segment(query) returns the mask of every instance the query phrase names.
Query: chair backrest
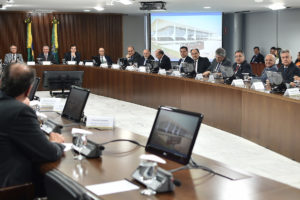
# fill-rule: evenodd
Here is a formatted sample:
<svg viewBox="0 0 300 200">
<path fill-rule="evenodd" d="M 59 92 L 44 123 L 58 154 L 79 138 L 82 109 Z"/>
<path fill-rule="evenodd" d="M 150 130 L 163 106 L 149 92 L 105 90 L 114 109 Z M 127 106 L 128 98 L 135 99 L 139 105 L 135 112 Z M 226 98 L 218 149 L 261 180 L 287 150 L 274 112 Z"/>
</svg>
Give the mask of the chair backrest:
<svg viewBox="0 0 300 200">
<path fill-rule="evenodd" d="M 99 198 L 98 198 L 92 194 L 86 189 L 73 180 L 57 170 L 52 170 L 46 173 L 44 182 L 45 184 L 46 192 L 48 200 L 99 200 Z"/>
<path fill-rule="evenodd" d="M 14 186 L 3 188 L 0 189 L 0 199 L 19 200 L 32 200 L 34 197 L 34 188 L 32 183 L 27 183 L 25 184 Z"/>
</svg>

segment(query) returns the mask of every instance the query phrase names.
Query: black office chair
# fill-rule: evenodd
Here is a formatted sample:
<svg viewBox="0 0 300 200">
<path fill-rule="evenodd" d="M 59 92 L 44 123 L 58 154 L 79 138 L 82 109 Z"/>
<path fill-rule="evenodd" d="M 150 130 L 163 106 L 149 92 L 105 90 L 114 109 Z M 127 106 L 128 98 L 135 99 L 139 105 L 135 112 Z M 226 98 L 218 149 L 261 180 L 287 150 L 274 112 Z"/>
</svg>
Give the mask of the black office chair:
<svg viewBox="0 0 300 200">
<path fill-rule="evenodd" d="M 45 176 L 45 184 L 46 192 L 48 200 L 101 200 L 95 196 L 82 186 L 77 183 L 57 170 L 52 170 L 48 172 L 47 172 Z"/>
</svg>

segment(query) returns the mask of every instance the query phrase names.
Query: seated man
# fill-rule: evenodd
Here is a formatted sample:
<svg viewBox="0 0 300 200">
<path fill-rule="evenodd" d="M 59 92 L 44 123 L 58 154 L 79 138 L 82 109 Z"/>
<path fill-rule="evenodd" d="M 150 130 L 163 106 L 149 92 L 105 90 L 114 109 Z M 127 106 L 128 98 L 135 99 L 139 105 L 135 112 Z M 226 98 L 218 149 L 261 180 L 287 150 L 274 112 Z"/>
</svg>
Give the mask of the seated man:
<svg viewBox="0 0 300 200">
<path fill-rule="evenodd" d="M 243 73 L 248 73 L 250 77 L 251 75 L 252 77 L 252 69 L 250 65 L 250 63 L 249 65 L 245 59 L 245 56 L 242 50 L 237 50 L 235 53 L 235 63 L 233 65 L 233 70 L 236 78 L 244 79 L 243 78 Z"/>
<path fill-rule="evenodd" d="M 264 63 L 264 57 L 260 52 L 260 51 L 259 47 L 254 47 L 254 56 L 252 58 L 250 63 Z"/>
<path fill-rule="evenodd" d="M 181 48 L 180 46 L 180 53 L 181 57 L 178 62 L 179 68 L 181 73 L 182 69 L 182 63 L 186 62 L 187 63 L 194 63 L 194 60 L 190 57 L 188 55 L 188 48 L 186 46 L 182 46 Z"/>
<path fill-rule="evenodd" d="M 8 64 L 13 63 L 22 62 L 20 63 L 24 62 L 23 59 L 22 54 L 18 54 L 17 51 L 17 46 L 15 45 L 11 45 L 10 48 L 10 53 L 5 54 L 4 64 Z"/>
<path fill-rule="evenodd" d="M 81 58 L 80 58 L 81 56 L 79 52 L 77 52 L 76 45 L 71 45 L 70 47 L 70 51 L 66 53 L 65 52 L 64 58 L 66 62 L 69 61 L 76 61 L 78 65 L 79 61 L 80 63 Z"/>
<path fill-rule="evenodd" d="M 203 73 L 203 76 L 207 77 L 212 73 L 218 73 L 219 76 L 221 76 L 220 66 L 229 67 L 233 66 L 232 65 L 230 60 L 226 58 L 226 50 L 222 48 L 218 48 L 215 53 L 215 57 L 211 65 L 206 72 Z"/>
<path fill-rule="evenodd" d="M 262 73 L 261 78 L 262 82 L 266 83 L 267 77 L 267 73 L 265 72 L 269 71 L 273 71 L 276 72 L 278 69 L 275 63 L 276 61 L 275 56 L 271 54 L 267 54 L 265 58 L 265 66 L 266 66 Z"/>
<path fill-rule="evenodd" d="M 295 60 L 295 64 L 299 69 L 300 67 L 300 52 L 298 52 L 297 57 L 297 59 Z"/>
<path fill-rule="evenodd" d="M 207 57 L 200 57 L 200 53 L 198 49 L 192 49 L 191 52 L 192 57 L 194 61 L 195 68 L 195 72 L 198 73 L 202 73 L 206 71 L 207 71 L 207 70 L 211 64 Z"/>
<path fill-rule="evenodd" d="M 0 188 L 33 182 L 35 185 L 35 190 L 40 187 L 42 187 L 39 171 L 39 164 L 47 162 L 52 162 L 58 160 L 63 154 L 64 145 L 58 144 L 64 142 L 64 137 L 56 133 L 51 133 L 48 140 L 46 136 L 42 131 L 40 127 L 40 124 L 33 109 L 29 107 L 29 101 L 28 96 L 35 78 L 35 71 L 24 64 L 18 63 L 17 64 L 13 64 L 6 69 L 0 83 L 0 144 L 0 155 L 2 160 L 0 164 Z"/>
<path fill-rule="evenodd" d="M 133 63 L 131 64 L 138 63 L 141 58 L 141 55 L 137 52 L 135 50 L 133 46 L 129 46 L 128 49 L 128 55 L 127 53 L 126 57 L 128 61 L 128 63 Z"/>
<path fill-rule="evenodd" d="M 105 55 L 105 49 L 103 48 L 99 48 L 99 55 L 93 57 L 94 61 L 95 59 L 96 65 L 96 66 L 100 66 L 102 64 L 112 65 L 112 61 L 110 57 Z"/>
<path fill-rule="evenodd" d="M 293 83 L 294 79 L 294 76 L 300 76 L 300 69 L 292 62 L 292 58 L 289 50 L 282 50 L 281 53 L 281 57 L 282 65 L 283 66 L 279 67 L 278 72 L 281 72 L 283 77 L 283 82 L 286 83 L 290 84 L 293 88 L 295 85 L 295 83 Z"/>
<path fill-rule="evenodd" d="M 275 59 L 275 63 L 276 65 L 279 64 L 279 58 L 277 56 L 277 48 L 275 47 L 271 47 L 270 50 L 270 54 L 274 55 Z"/>
<path fill-rule="evenodd" d="M 147 63 L 150 63 L 150 61 L 155 60 L 153 56 L 152 56 L 150 51 L 147 49 L 146 48 L 143 52 L 143 57 L 140 58 L 138 64 L 138 66 L 146 66 Z"/>
<path fill-rule="evenodd" d="M 50 62 L 54 64 L 58 64 L 58 63 L 54 56 L 49 50 L 49 46 L 45 45 L 44 47 L 43 45 L 43 53 L 39 54 L 37 58 L 41 59 L 41 61 L 52 61 Z"/>
<path fill-rule="evenodd" d="M 166 71 L 172 69 L 170 58 L 166 55 L 165 55 L 163 50 L 159 49 L 158 48 L 155 52 L 155 55 L 158 60 L 159 60 L 159 64 L 158 65 L 159 69 L 165 69 Z"/>
</svg>

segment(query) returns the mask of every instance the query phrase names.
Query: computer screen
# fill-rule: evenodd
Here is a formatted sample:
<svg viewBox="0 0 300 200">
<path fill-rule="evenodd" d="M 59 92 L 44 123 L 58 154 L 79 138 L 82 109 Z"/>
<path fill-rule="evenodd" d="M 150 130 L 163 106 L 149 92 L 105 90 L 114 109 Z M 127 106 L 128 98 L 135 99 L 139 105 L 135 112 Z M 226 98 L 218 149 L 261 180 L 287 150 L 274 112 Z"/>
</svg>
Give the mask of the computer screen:
<svg viewBox="0 0 300 200">
<path fill-rule="evenodd" d="M 151 133 L 146 146 L 146 151 L 159 155 L 183 164 L 188 164 L 192 151 L 203 117 L 203 115 L 199 113 L 195 113 L 167 107 L 160 107 L 157 114 Z"/>
<path fill-rule="evenodd" d="M 81 88 L 76 86 L 72 86 L 70 92 L 63 110 L 62 117 L 64 117 L 73 120 L 77 122 L 80 122 L 86 103 L 90 92 L 89 90 Z"/>
<path fill-rule="evenodd" d="M 200 13 L 151 13 L 151 52 L 153 56 L 156 49 L 160 49 L 164 50 L 165 54 L 170 57 L 171 60 L 180 60 L 180 46 L 187 46 L 190 50 L 196 48 L 200 49 L 200 55 L 203 57 L 207 57 L 211 60 L 214 58 L 216 49 L 222 47 L 222 12 L 204 12 Z"/>
<path fill-rule="evenodd" d="M 67 89 L 69 90 L 72 85 L 75 85 L 80 87 L 82 86 L 84 71 L 44 71 L 43 74 L 43 87 L 44 89 L 53 90 Z"/>
<path fill-rule="evenodd" d="M 36 77 L 33 84 L 32 88 L 28 97 L 30 101 L 34 100 L 35 94 L 39 85 L 40 81 L 40 78 L 38 77 Z"/>
</svg>

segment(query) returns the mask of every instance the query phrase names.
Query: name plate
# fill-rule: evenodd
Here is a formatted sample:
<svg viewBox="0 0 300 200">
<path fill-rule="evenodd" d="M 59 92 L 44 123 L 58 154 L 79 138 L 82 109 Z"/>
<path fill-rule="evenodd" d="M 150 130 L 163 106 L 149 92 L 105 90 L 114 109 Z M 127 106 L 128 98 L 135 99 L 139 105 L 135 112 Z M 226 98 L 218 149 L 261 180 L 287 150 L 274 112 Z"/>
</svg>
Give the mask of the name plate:
<svg viewBox="0 0 300 200">
<path fill-rule="evenodd" d="M 113 64 L 112 67 L 112 69 L 120 69 L 120 65 L 116 64 Z"/>
<path fill-rule="evenodd" d="M 82 62 L 81 60 L 78 65 L 79 65 L 83 66 L 84 64 L 83 60 Z M 75 62 L 76 62 L 76 61 L 75 60 Z"/>
<path fill-rule="evenodd" d="M 214 83 L 215 81 L 214 76 L 215 75 L 211 74 L 209 76 L 208 82 L 210 82 Z"/>
<path fill-rule="evenodd" d="M 108 68 L 108 65 L 106 64 L 101 64 L 100 67 L 107 68 Z"/>
<path fill-rule="evenodd" d="M 144 66 L 140 66 L 138 69 L 139 72 L 146 72 L 146 67 Z"/>
<path fill-rule="evenodd" d="M 35 61 L 28 61 L 27 64 L 29 66 L 34 66 L 35 65 Z"/>
<path fill-rule="evenodd" d="M 245 88 L 243 87 L 245 87 L 244 82 L 242 79 L 236 79 L 234 80 L 233 80 L 231 85 L 237 87 Z"/>
<path fill-rule="evenodd" d="M 164 75 L 166 75 L 166 70 L 164 69 L 160 69 L 159 72 L 159 74 Z"/>
<path fill-rule="evenodd" d="M 264 84 L 261 82 L 254 82 L 251 87 L 251 89 L 258 91 L 264 91 L 265 89 Z"/>
<path fill-rule="evenodd" d="M 93 128 L 109 129 L 113 129 L 114 125 L 114 119 L 113 117 L 109 117 L 93 116 L 87 116 L 86 125 L 86 127 Z"/>
<path fill-rule="evenodd" d="M 42 65 L 51 65 L 51 61 L 42 61 Z"/>
<path fill-rule="evenodd" d="M 77 64 L 76 61 L 67 61 L 67 64 L 70 65 L 76 65 Z"/>
<path fill-rule="evenodd" d="M 204 74 L 200 73 L 196 75 L 195 79 L 198 80 L 202 80 L 203 79 L 203 75 Z"/>
<path fill-rule="evenodd" d="M 300 93 L 299 88 L 289 88 L 291 89 L 287 89 L 284 94 L 284 96 L 300 96 Z"/>
<path fill-rule="evenodd" d="M 94 65 L 93 62 L 85 62 L 85 66 L 93 66 Z"/>
<path fill-rule="evenodd" d="M 128 66 L 127 65 L 126 70 L 130 71 L 134 71 L 135 70 L 134 66 Z"/>
<path fill-rule="evenodd" d="M 52 106 L 52 109 L 55 105 L 56 104 L 60 102 L 62 100 L 59 98 L 41 98 L 40 101 L 41 108 L 51 108 Z"/>
</svg>

